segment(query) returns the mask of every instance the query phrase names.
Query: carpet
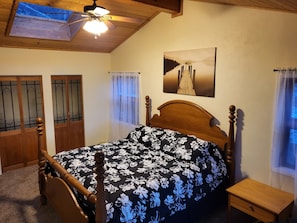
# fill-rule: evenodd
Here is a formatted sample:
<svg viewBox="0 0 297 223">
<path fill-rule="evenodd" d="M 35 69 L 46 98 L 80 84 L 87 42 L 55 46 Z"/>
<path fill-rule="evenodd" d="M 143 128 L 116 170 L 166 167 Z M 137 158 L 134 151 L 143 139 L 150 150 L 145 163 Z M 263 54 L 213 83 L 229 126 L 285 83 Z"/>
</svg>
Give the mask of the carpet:
<svg viewBox="0 0 297 223">
<path fill-rule="evenodd" d="M 38 169 L 38 165 L 34 165 L 3 173 L 0 177 L 0 221 L 7 223 L 61 223 L 60 219 L 56 214 L 53 208 L 49 205 L 41 205 L 39 196 L 38 179 L 38 174 L 37 176 Z"/>
<path fill-rule="evenodd" d="M 38 166 L 35 165 L 30 166 L 11 171 L 6 172 L 0 175 L 0 222 L 11 223 L 62 223 L 52 206 L 49 204 L 45 205 L 41 205 L 40 201 L 38 183 Z M 226 223 L 226 206 L 213 210 L 213 213 L 207 213 L 203 218 L 197 219 L 197 223 Z M 254 219 L 238 214 L 235 210 L 234 222 L 247 223 L 255 222 Z"/>
</svg>

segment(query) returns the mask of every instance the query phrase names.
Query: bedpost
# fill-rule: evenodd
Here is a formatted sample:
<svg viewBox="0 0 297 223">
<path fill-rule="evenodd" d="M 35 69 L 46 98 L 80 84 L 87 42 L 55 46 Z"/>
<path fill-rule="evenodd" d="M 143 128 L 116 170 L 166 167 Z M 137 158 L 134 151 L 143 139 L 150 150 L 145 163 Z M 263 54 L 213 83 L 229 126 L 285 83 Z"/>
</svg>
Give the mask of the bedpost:
<svg viewBox="0 0 297 223">
<path fill-rule="evenodd" d="M 40 200 L 42 204 L 46 204 L 47 198 L 46 200 L 45 191 L 45 180 L 46 182 L 45 167 L 46 161 L 44 156 L 42 152 L 43 148 L 43 133 L 44 129 L 43 126 L 43 122 L 41 118 L 37 118 L 36 120 L 37 126 L 38 147 L 38 162 L 39 166 L 38 175 L 39 188 L 40 194 Z"/>
<path fill-rule="evenodd" d="M 149 96 L 147 96 L 145 97 L 146 113 L 146 125 L 148 126 L 150 125 L 151 113 L 151 101 Z"/>
<path fill-rule="evenodd" d="M 235 182 L 235 148 L 234 131 L 235 113 L 236 108 L 234 105 L 230 105 L 229 108 L 229 127 L 228 144 L 226 150 L 226 158 L 228 167 L 228 171 L 230 176 L 230 182 L 229 180 L 230 185 L 233 185 Z"/>
<path fill-rule="evenodd" d="M 107 217 L 105 200 L 104 185 L 103 180 L 104 182 L 104 171 L 105 173 L 104 166 L 104 152 L 102 151 L 100 151 L 95 154 L 96 170 L 96 174 L 97 174 L 96 178 L 97 182 L 97 186 L 96 191 L 97 191 L 96 210 L 96 214 L 95 219 L 96 223 L 106 223 L 106 219 Z"/>
</svg>

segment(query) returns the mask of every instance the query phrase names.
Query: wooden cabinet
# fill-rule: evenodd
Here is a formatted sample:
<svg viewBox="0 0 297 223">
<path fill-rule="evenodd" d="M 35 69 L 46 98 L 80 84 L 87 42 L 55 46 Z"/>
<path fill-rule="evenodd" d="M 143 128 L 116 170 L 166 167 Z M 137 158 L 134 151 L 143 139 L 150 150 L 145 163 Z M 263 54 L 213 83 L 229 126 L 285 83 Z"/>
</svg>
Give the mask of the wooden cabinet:
<svg viewBox="0 0 297 223">
<path fill-rule="evenodd" d="M 232 221 L 230 212 L 232 207 L 237 209 L 263 222 L 287 221 L 292 211 L 294 200 L 293 194 L 279 190 L 251 179 L 246 179 L 227 189 L 228 195 L 228 221 L 231 222 Z"/>
</svg>

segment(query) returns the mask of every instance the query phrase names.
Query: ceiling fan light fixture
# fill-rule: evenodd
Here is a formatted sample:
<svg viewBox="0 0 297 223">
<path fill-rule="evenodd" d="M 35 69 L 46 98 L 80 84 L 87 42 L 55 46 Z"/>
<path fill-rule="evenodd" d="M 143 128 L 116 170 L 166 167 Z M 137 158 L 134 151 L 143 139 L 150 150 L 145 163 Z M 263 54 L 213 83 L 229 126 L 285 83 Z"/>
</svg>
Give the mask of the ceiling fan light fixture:
<svg viewBox="0 0 297 223">
<path fill-rule="evenodd" d="M 98 36 L 102 33 L 106 32 L 108 29 L 107 25 L 104 22 L 99 20 L 100 19 L 93 19 L 91 20 L 86 22 L 84 26 L 83 25 L 83 29 L 90 33 L 95 34 L 93 35 Z"/>
</svg>

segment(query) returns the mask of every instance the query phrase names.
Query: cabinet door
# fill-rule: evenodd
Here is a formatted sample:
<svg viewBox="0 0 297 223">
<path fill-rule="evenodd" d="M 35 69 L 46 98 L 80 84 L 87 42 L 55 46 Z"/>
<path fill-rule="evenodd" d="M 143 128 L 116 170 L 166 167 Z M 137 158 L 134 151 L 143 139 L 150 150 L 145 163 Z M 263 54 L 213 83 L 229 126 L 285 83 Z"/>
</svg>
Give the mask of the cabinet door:
<svg viewBox="0 0 297 223">
<path fill-rule="evenodd" d="M 62 76 L 56 76 L 52 76 L 52 85 L 53 107 L 54 114 L 55 132 L 55 136 L 56 152 L 84 146 L 85 145 L 84 130 L 83 108 L 82 93 L 82 81 L 80 75 Z"/>
<path fill-rule="evenodd" d="M 7 167 L 19 164 L 23 162 L 22 150 L 21 141 L 21 130 L 20 107 L 18 93 L 18 83 L 17 78 L 13 77 L 2 77 L 0 83 L 0 101 L 2 102 L 0 108 L 0 150 L 1 160 L 3 171 L 5 171 Z"/>
<path fill-rule="evenodd" d="M 41 77 L 32 77 L 29 79 L 26 77 L 20 77 L 21 104 L 22 102 L 21 110 L 22 124 L 21 122 L 22 130 L 22 143 L 27 146 L 23 149 L 24 153 L 23 154 L 25 162 L 30 162 L 36 160 L 38 156 L 38 150 L 36 149 L 38 146 L 37 142 L 38 142 L 37 138 L 36 129 L 36 117 L 44 118 L 43 111 L 43 98 L 41 81 Z"/>
<path fill-rule="evenodd" d="M 0 153 L 3 170 L 4 171 L 15 168 L 25 166 L 32 163 L 37 163 L 38 154 L 37 145 L 36 122 L 36 118 L 39 117 L 43 118 L 43 107 L 42 84 L 40 76 L 28 77 L 30 76 L 20 77 L 4 76 L 0 78 L 0 99 L 1 103 L 0 108 Z"/>
</svg>

